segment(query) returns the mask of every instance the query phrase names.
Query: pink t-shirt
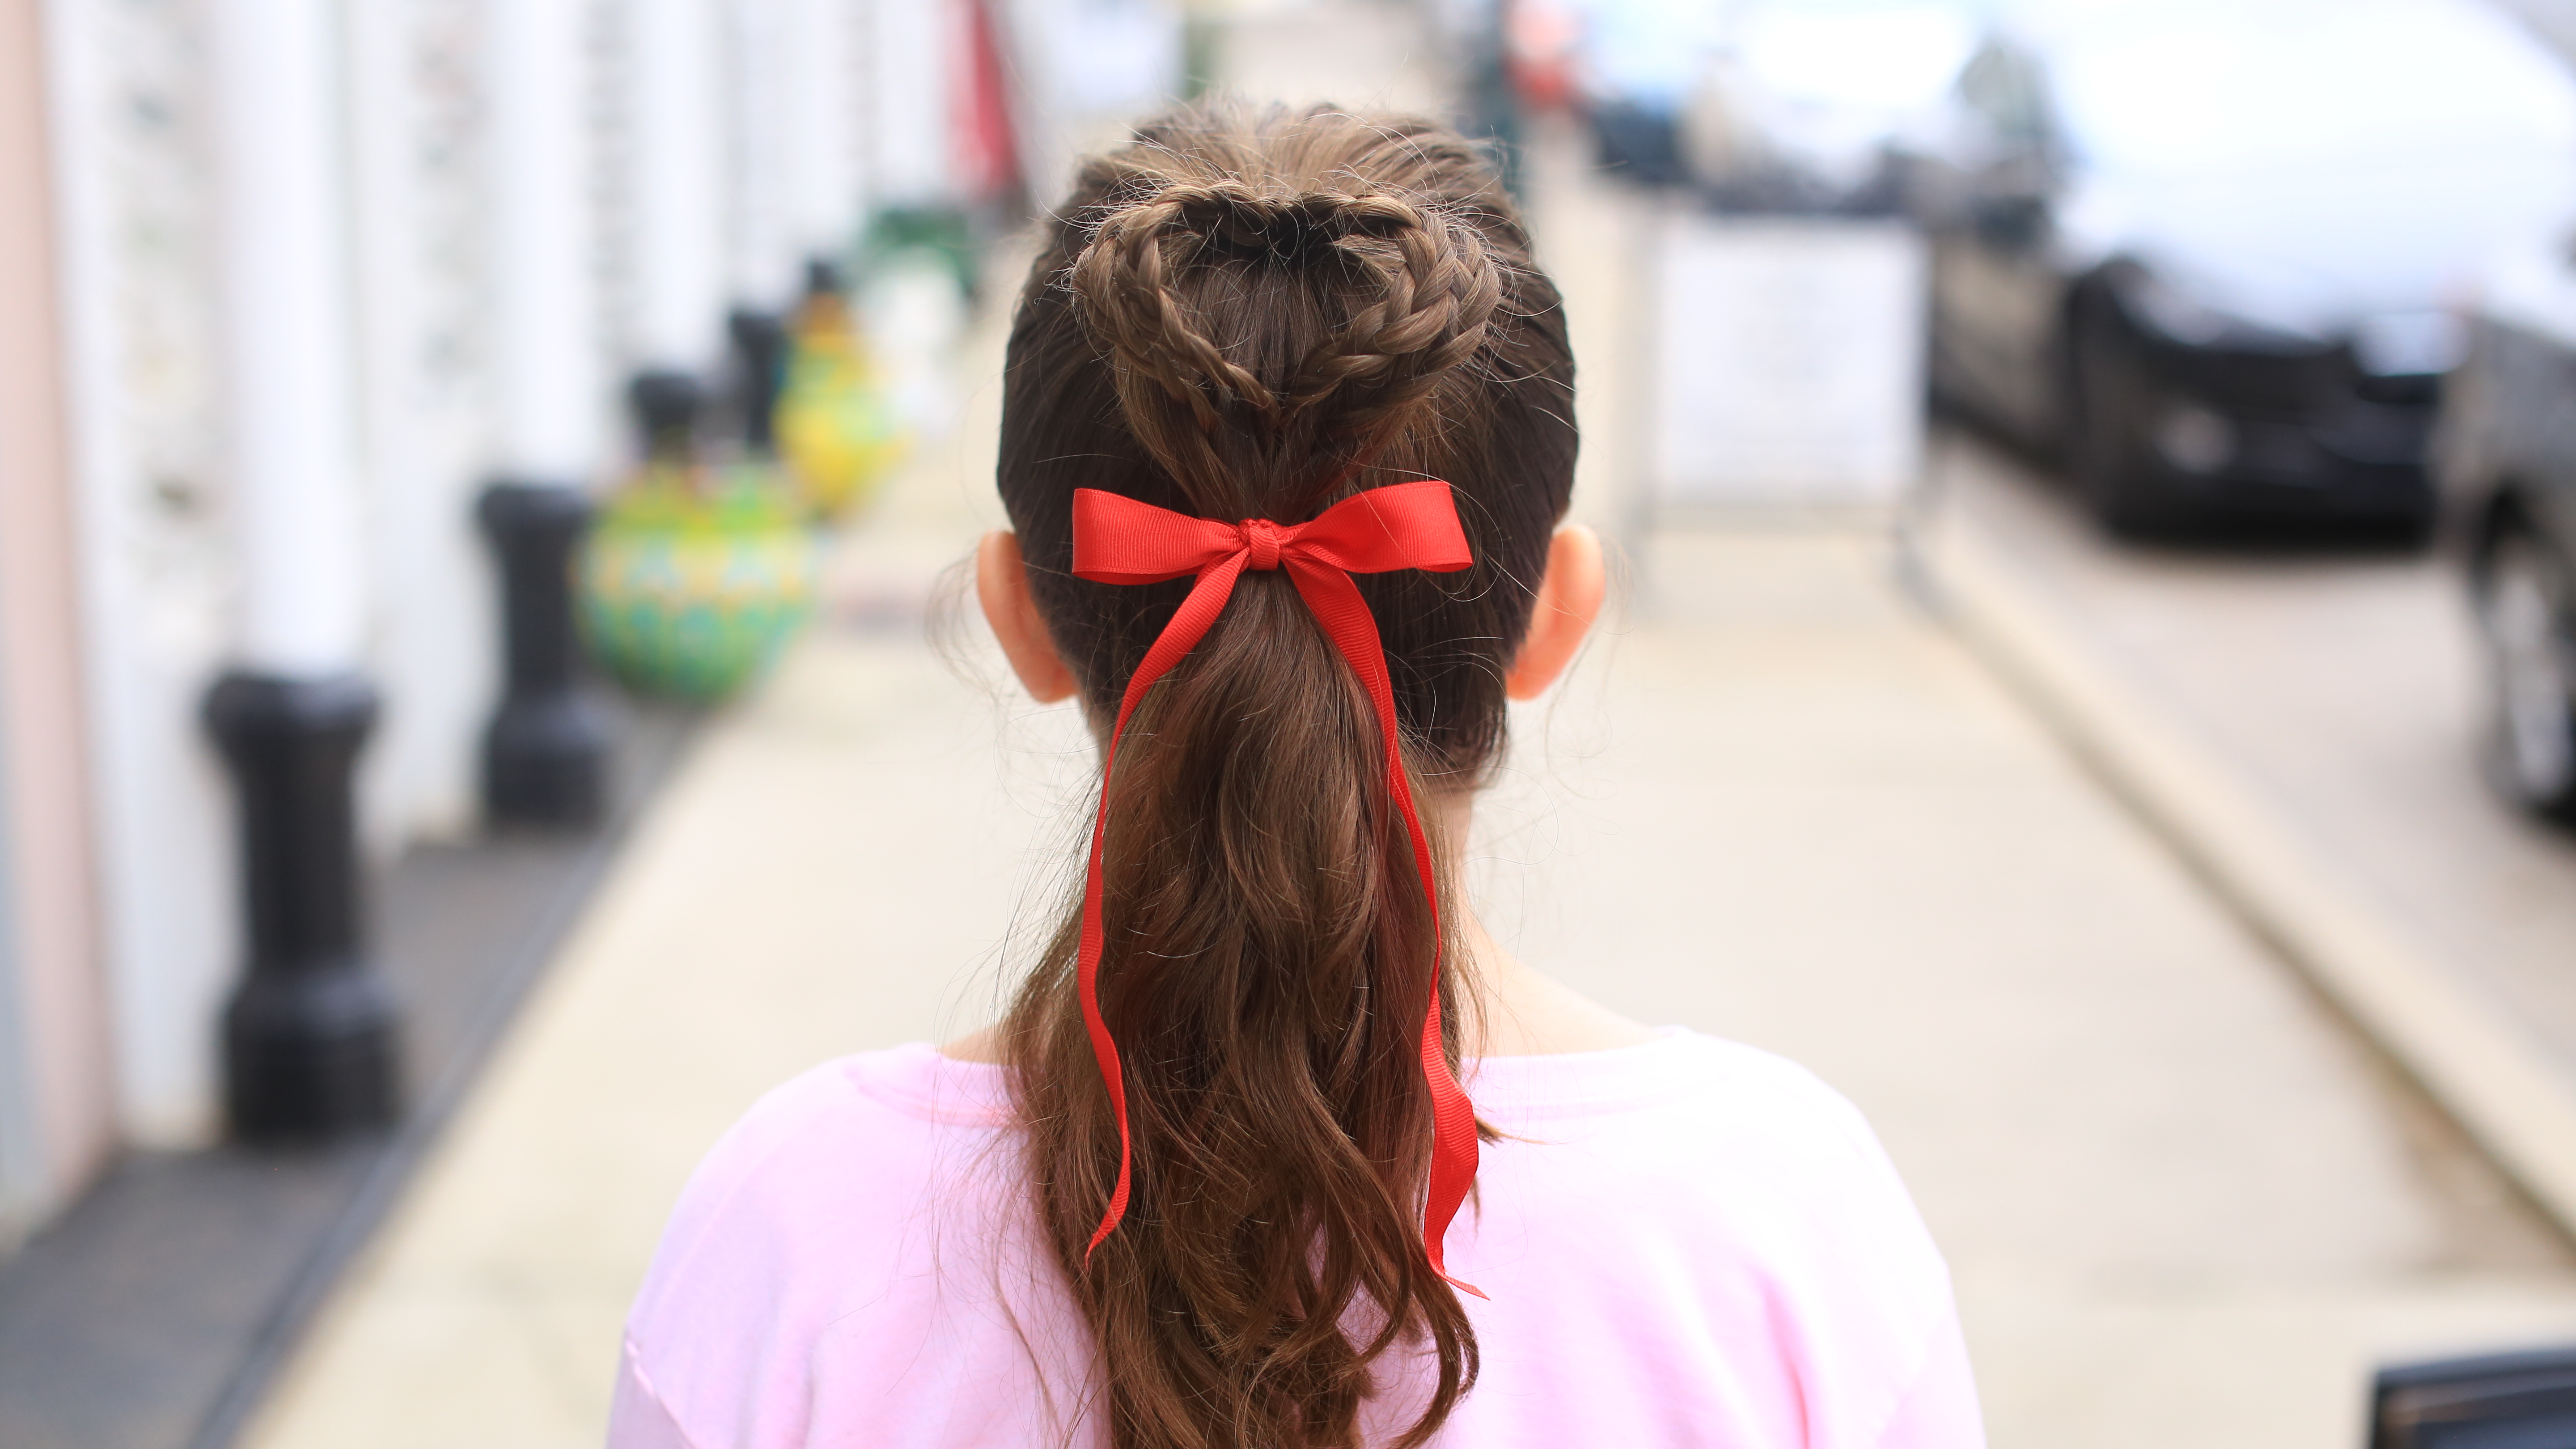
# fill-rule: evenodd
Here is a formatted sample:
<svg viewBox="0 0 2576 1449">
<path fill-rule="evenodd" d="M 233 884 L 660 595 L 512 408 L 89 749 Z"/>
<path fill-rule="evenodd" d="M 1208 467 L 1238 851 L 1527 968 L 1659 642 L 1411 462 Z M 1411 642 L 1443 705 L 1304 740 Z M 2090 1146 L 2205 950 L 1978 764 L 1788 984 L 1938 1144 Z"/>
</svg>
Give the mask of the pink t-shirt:
<svg viewBox="0 0 2576 1449">
<path fill-rule="evenodd" d="M 1648 1044 L 1591 1053 L 1483 1059 L 1467 1079 L 1480 1116 L 1509 1135 L 1486 1145 L 1476 1193 L 1446 1239 L 1451 1271 L 1491 1296 L 1467 1301 L 1482 1354 L 1482 1377 L 1435 1442 L 1450 1449 L 1724 1446 L 1728 1449 L 1976 1449 L 1984 1439 L 1945 1267 L 1886 1155 L 1855 1108 L 1796 1064 L 1739 1044 L 1672 1029 Z M 914 1044 L 827 1063 L 769 1094 L 713 1150 L 682 1197 L 630 1317 L 609 1438 L 612 1449 L 1019 1449 L 1104 1442 L 1086 1403 L 1086 1330 L 1043 1246 L 1017 1170 L 1005 1068 L 956 1061 Z M 1386 1370 L 1368 1422 L 1379 1430 L 1410 1424 L 1420 1382 L 1409 1359 Z"/>
</svg>

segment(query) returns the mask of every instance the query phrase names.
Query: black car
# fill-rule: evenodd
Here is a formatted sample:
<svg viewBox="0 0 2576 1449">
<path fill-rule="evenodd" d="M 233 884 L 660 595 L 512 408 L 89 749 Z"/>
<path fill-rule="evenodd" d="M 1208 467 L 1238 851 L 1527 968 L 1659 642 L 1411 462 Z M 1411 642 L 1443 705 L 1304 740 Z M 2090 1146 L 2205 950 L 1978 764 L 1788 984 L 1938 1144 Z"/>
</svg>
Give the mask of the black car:
<svg viewBox="0 0 2576 1449">
<path fill-rule="evenodd" d="M 2576 264 L 2563 246 L 2505 261 L 2495 269 L 2471 323 L 2467 357 L 2448 385 L 2436 441 L 2436 467 L 2455 540 L 2467 572 L 2489 669 L 2484 749 L 2489 776 L 2510 800 L 2543 816 L 2576 826 Z"/>
<path fill-rule="evenodd" d="M 2469 0 L 2101 0 L 1995 30 L 1960 74 L 1940 125 L 1916 148 L 1909 191 L 1934 242 L 1931 383 L 1936 402 L 2067 468 L 2091 509 L 2115 532 L 2140 532 L 2212 518 L 2345 519 L 2420 529 L 2435 511 L 2423 458 L 2441 377 L 2459 355 L 2459 325 L 2445 304 L 2487 250 L 2540 227 L 2576 198 L 2576 81 L 2511 23 Z"/>
</svg>

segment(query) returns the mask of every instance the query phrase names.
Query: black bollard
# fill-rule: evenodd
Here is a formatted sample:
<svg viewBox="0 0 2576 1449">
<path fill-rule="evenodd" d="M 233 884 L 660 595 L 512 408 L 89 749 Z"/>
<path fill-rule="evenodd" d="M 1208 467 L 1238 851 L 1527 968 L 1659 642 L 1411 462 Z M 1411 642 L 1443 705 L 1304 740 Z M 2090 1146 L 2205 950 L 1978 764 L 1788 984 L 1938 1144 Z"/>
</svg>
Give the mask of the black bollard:
<svg viewBox="0 0 2576 1449">
<path fill-rule="evenodd" d="M 239 806 L 250 959 L 225 1012 L 223 1030 L 225 1097 L 231 1130 L 238 1139 L 256 1144 L 323 1142 L 389 1126 L 398 1114 L 396 1006 L 371 964 L 364 939 L 352 783 L 353 767 L 378 711 L 374 689 L 358 674 L 296 679 L 236 672 L 225 675 L 208 695 L 204 720 L 232 770 Z"/>
<path fill-rule="evenodd" d="M 605 715 L 583 687 L 571 582 L 574 551 L 592 519 L 591 502 L 581 490 L 560 485 L 500 482 L 484 489 L 476 514 L 500 566 L 504 604 L 505 694 L 483 740 L 483 788 L 487 818 L 492 824 L 581 829 L 595 826 L 604 814 L 611 733 Z"/>
<path fill-rule="evenodd" d="M 739 371 L 737 405 L 741 410 L 742 441 L 752 452 L 765 457 L 775 453 L 775 409 L 785 381 L 789 336 L 785 320 L 776 314 L 745 309 L 731 314 L 730 329 Z"/>
<path fill-rule="evenodd" d="M 689 461 L 696 456 L 699 429 L 707 401 L 707 387 L 693 374 L 675 370 L 647 370 L 636 375 L 629 384 L 627 396 L 643 438 L 647 454 L 659 462 L 676 463 Z"/>
</svg>

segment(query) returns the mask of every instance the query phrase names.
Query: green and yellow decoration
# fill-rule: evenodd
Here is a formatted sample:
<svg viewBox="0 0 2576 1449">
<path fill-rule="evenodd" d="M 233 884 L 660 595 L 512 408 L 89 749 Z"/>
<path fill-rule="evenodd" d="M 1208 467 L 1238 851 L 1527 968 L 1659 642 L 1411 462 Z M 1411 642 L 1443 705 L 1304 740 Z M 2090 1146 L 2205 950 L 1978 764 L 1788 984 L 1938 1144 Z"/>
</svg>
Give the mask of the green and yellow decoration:
<svg viewBox="0 0 2576 1449">
<path fill-rule="evenodd" d="M 845 297 L 836 289 L 818 286 L 806 297 L 795 318 L 785 376 L 773 420 L 780 458 L 800 487 L 815 517 L 828 520 L 843 517 L 866 505 L 901 461 L 909 441 L 899 412 L 866 347 Z"/>
<path fill-rule="evenodd" d="M 711 466 L 666 456 L 647 464 L 630 484 L 604 506 L 582 549 L 577 580 L 583 624 L 593 652 L 619 680 L 639 693 L 702 702 L 722 700 L 762 674 L 811 611 L 819 569 L 818 549 L 797 496 L 772 465 L 756 462 Z"/>
</svg>

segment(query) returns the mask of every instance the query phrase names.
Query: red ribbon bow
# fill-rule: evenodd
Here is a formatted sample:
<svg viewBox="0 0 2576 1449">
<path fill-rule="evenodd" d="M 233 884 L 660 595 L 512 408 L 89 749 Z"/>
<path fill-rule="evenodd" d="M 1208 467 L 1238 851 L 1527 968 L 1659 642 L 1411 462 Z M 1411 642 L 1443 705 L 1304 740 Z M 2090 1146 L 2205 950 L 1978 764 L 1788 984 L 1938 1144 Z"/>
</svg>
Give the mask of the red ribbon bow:
<svg viewBox="0 0 2576 1449">
<path fill-rule="evenodd" d="M 1150 687 L 1193 649 L 1217 620 L 1244 570 L 1286 569 L 1295 588 L 1362 683 L 1375 709 L 1382 736 L 1388 793 L 1404 820 L 1434 928 L 1434 975 L 1420 1043 L 1421 1067 L 1433 1102 L 1435 1137 L 1424 1210 L 1424 1240 L 1431 1267 L 1445 1278 L 1444 1235 L 1478 1169 L 1478 1136 L 1472 1105 L 1445 1061 L 1437 980 L 1437 896 L 1433 862 L 1401 761 L 1393 693 L 1378 628 L 1350 575 L 1412 568 L 1443 572 L 1465 569 L 1473 562 L 1447 482 L 1426 480 L 1375 489 L 1349 497 L 1306 524 L 1290 526 L 1260 519 L 1229 523 L 1188 516 L 1100 490 L 1077 489 L 1073 503 L 1074 574 L 1101 583 L 1141 586 L 1195 574 L 1195 586 L 1149 649 L 1125 691 L 1106 751 L 1101 803 L 1089 854 L 1078 962 L 1078 989 L 1091 1041 L 1117 1121 L 1122 1155 L 1115 1190 L 1085 1256 L 1105 1240 L 1123 1218 L 1130 1192 L 1129 1126 L 1119 1056 L 1097 1002 L 1096 976 L 1103 945 L 1101 866 L 1110 771 L 1121 732 Z"/>
</svg>

